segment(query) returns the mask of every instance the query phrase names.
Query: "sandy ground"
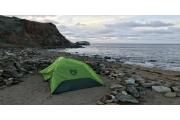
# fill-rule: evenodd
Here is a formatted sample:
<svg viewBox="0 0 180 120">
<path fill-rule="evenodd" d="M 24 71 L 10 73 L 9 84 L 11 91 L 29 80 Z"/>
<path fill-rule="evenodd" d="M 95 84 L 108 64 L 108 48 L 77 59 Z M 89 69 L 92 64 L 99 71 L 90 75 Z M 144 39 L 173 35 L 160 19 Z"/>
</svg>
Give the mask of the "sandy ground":
<svg viewBox="0 0 180 120">
<path fill-rule="evenodd" d="M 0 90 L 0 104 L 7 105 L 92 105 L 96 104 L 96 101 L 102 97 L 104 95 L 108 93 L 108 90 L 106 86 L 90 88 L 67 92 L 62 94 L 55 95 L 51 95 L 49 91 L 49 87 L 47 82 L 44 82 L 42 77 L 38 74 L 34 74 L 30 75 L 26 76 L 27 77 L 22 79 L 25 81 L 20 83 L 20 84 L 5 88 L 6 89 Z M 148 90 L 145 95 L 140 104 L 144 104 L 149 105 L 153 104 L 154 105 L 161 105 L 161 104 L 165 105 L 169 105 L 173 104 L 175 105 L 180 104 L 180 97 L 174 98 L 167 98 L 160 94 L 152 91 Z M 106 84 L 108 84 L 108 82 L 106 79 Z"/>
<path fill-rule="evenodd" d="M 20 83 L 20 84 L 5 88 L 6 89 L 0 90 L 0 104 L 7 105 L 48 105 L 52 104 L 57 105 L 91 105 L 96 104 L 96 101 L 104 95 L 107 91 L 106 87 L 102 86 L 103 87 L 97 87 L 85 89 L 78 90 L 76 91 L 72 91 L 61 94 L 55 95 L 51 95 L 49 89 L 48 83 L 43 81 L 43 78 L 38 74 L 32 74 L 34 75 L 30 75 L 25 78 L 22 79 L 25 81 Z"/>
</svg>

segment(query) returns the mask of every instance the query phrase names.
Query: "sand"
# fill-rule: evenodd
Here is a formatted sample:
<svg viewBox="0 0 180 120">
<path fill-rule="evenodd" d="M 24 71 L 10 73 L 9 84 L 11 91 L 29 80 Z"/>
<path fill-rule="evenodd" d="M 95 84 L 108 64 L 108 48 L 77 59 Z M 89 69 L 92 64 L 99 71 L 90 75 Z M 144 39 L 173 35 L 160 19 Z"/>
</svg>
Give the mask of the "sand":
<svg viewBox="0 0 180 120">
<path fill-rule="evenodd" d="M 37 73 L 35 74 L 29 75 L 24 78 L 23 79 L 24 82 L 22 82 L 17 85 L 11 86 L 6 88 L 2 90 L 0 90 L 0 104 L 7 105 L 91 105 L 96 104 L 96 101 L 100 98 L 107 92 L 107 88 L 103 86 L 101 87 L 96 87 L 85 89 L 78 90 L 74 91 L 66 92 L 62 94 L 55 95 L 51 95 L 50 92 L 48 84 L 48 82 L 44 82 L 42 77 L 38 74 Z"/>
<path fill-rule="evenodd" d="M 11 86 L 4 89 L 0 90 L 0 104 L 3 105 L 95 105 L 98 99 L 99 99 L 104 95 L 108 93 L 108 89 L 107 87 L 110 81 L 106 80 L 105 80 L 106 85 L 105 86 L 97 87 L 90 88 L 73 91 L 71 91 L 56 95 L 51 95 L 49 89 L 48 82 L 44 82 L 43 79 L 40 74 L 36 73 L 35 74 L 29 75 L 24 78 L 23 77 L 24 82 L 22 82 L 17 85 Z M 168 98 L 163 96 L 163 95 L 150 90 L 148 90 L 143 98 L 142 102 L 139 104 L 146 105 L 175 105 L 180 104 L 180 97 L 172 98 Z"/>
</svg>

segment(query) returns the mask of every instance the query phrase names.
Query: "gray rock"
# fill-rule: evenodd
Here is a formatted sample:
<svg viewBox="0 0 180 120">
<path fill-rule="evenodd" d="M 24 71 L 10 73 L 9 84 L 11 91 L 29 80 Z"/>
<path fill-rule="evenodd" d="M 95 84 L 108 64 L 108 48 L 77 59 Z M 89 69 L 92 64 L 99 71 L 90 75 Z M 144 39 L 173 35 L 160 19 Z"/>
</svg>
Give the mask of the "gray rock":
<svg viewBox="0 0 180 120">
<path fill-rule="evenodd" d="M 137 99 L 130 95 L 124 95 L 120 93 L 121 94 L 116 95 L 116 99 L 121 102 L 128 102 L 129 103 L 138 104 L 139 102 Z"/>
<path fill-rule="evenodd" d="M 106 104 L 101 101 L 99 100 L 95 103 L 98 105 L 103 105 Z"/>
<path fill-rule="evenodd" d="M 4 70 L 0 70 L 0 77 L 2 75 Z"/>
<path fill-rule="evenodd" d="M 163 95 L 166 97 L 170 97 L 171 98 L 176 97 L 176 92 L 168 92 Z"/>
<path fill-rule="evenodd" d="M 135 84 L 135 79 L 131 78 L 128 79 L 124 81 L 126 82 L 124 83 L 129 84 Z"/>
<path fill-rule="evenodd" d="M 152 86 L 152 90 L 156 91 L 157 92 L 162 93 L 171 92 L 171 89 L 167 87 L 163 86 Z"/>
<path fill-rule="evenodd" d="M 16 56 L 14 53 L 6 52 L 4 53 L 8 56 Z"/>
<path fill-rule="evenodd" d="M 106 103 L 111 103 L 115 100 L 115 96 L 113 95 L 110 95 L 106 96 L 105 104 Z"/>
<path fill-rule="evenodd" d="M 100 100 L 101 102 L 106 103 L 110 103 L 114 101 L 115 100 L 115 96 L 113 95 L 107 95 L 103 96 Z"/>
<path fill-rule="evenodd" d="M 157 82 L 152 81 L 147 83 L 142 83 L 141 85 L 146 88 L 151 88 L 153 86 L 159 86 L 160 84 L 161 83 Z"/>
<path fill-rule="evenodd" d="M 114 73 L 113 74 L 112 72 L 111 77 L 118 77 L 118 74 Z"/>
<path fill-rule="evenodd" d="M 117 95 L 120 91 L 117 89 L 113 90 L 111 92 L 112 95 Z"/>
<path fill-rule="evenodd" d="M 109 70 L 105 70 L 104 73 L 104 75 L 110 75 L 110 71 Z"/>
<path fill-rule="evenodd" d="M 120 92 L 124 95 L 128 95 L 129 94 L 125 91 Z"/>
<path fill-rule="evenodd" d="M 5 80 L 6 85 L 8 86 L 12 84 L 13 84 L 13 82 L 14 78 L 7 78 L 9 79 Z"/>
<path fill-rule="evenodd" d="M 176 92 L 180 92 L 180 86 L 173 86 L 172 89 Z"/>
<path fill-rule="evenodd" d="M 135 97 L 140 97 L 140 95 L 138 91 L 134 85 L 127 85 L 126 87 L 126 91 L 130 94 Z"/>
<path fill-rule="evenodd" d="M 139 76 L 135 76 L 136 81 L 140 82 L 144 82 L 144 79 L 143 78 Z"/>
<path fill-rule="evenodd" d="M 135 88 L 139 91 L 140 96 L 144 96 L 146 93 L 145 88 L 141 86 L 139 86 Z"/>
<path fill-rule="evenodd" d="M 110 89 L 114 90 L 115 89 L 120 89 L 125 87 L 119 84 L 115 83 L 111 85 L 110 88 Z"/>
</svg>

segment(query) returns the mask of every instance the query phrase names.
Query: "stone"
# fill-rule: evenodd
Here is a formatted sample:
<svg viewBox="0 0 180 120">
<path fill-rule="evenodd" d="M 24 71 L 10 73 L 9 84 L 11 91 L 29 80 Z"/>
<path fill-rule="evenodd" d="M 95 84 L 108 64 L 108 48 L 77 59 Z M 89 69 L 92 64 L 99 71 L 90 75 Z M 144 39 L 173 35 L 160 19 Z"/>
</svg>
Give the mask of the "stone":
<svg viewBox="0 0 180 120">
<path fill-rule="evenodd" d="M 171 98 L 176 97 L 176 92 L 168 92 L 163 95 L 166 97 L 170 97 Z"/>
<path fill-rule="evenodd" d="M 118 75 L 118 77 L 120 77 L 124 76 L 124 73 L 120 72 L 116 75 Z"/>
<path fill-rule="evenodd" d="M 113 74 L 112 72 L 111 77 L 118 77 L 118 74 L 114 73 Z"/>
<path fill-rule="evenodd" d="M 110 88 L 110 89 L 114 90 L 115 89 L 120 89 L 125 87 L 119 84 L 115 83 L 111 85 Z"/>
<path fill-rule="evenodd" d="M 152 82 L 147 82 L 140 84 L 144 87 L 147 88 L 151 88 L 153 86 L 159 86 L 161 84 L 158 82 L 150 81 Z"/>
<path fill-rule="evenodd" d="M 4 70 L 0 70 L 0 77 L 2 75 Z"/>
<path fill-rule="evenodd" d="M 136 81 L 140 82 L 144 82 L 144 79 L 143 78 L 139 76 L 135 76 Z"/>
<path fill-rule="evenodd" d="M 128 95 L 129 94 L 125 91 L 120 92 L 124 95 Z"/>
<path fill-rule="evenodd" d="M 104 75 L 110 75 L 110 71 L 106 70 L 104 71 Z"/>
<path fill-rule="evenodd" d="M 152 90 L 156 91 L 157 92 L 162 93 L 171 92 L 171 89 L 169 87 L 161 86 L 152 86 Z"/>
<path fill-rule="evenodd" d="M 8 86 L 12 84 L 13 84 L 13 82 L 14 78 L 7 78 L 9 79 L 5 80 L 6 85 Z"/>
<path fill-rule="evenodd" d="M 129 79 L 125 80 L 125 83 L 128 84 L 135 84 L 135 79 L 131 78 L 127 78 Z"/>
<path fill-rule="evenodd" d="M 103 96 L 100 100 L 101 102 L 106 103 L 110 103 L 114 101 L 115 100 L 115 96 L 113 95 L 107 95 Z"/>
<path fill-rule="evenodd" d="M 107 95 L 106 98 L 105 103 L 111 103 L 115 100 L 115 96 L 113 95 Z"/>
<path fill-rule="evenodd" d="M 0 68 L 0 73 L 3 73 L 4 70 L 1 70 Z"/>
<path fill-rule="evenodd" d="M 139 102 L 137 99 L 130 95 L 126 95 L 119 93 L 121 94 L 116 95 L 116 99 L 120 102 L 124 102 L 127 103 L 128 102 L 129 103 L 138 104 Z"/>
<path fill-rule="evenodd" d="M 138 97 L 140 97 L 140 95 L 138 91 L 134 85 L 127 85 L 126 87 L 126 91 L 133 96 L 137 98 Z"/>
<path fill-rule="evenodd" d="M 172 89 L 176 92 L 180 92 L 180 86 L 173 86 Z"/>
<path fill-rule="evenodd" d="M 106 104 L 101 101 L 99 100 L 95 103 L 98 105 L 103 105 Z"/>
<path fill-rule="evenodd" d="M 116 90 L 111 91 L 112 96 L 113 95 L 117 95 L 120 91 L 118 89 L 114 89 Z"/>
<path fill-rule="evenodd" d="M 140 96 L 144 96 L 146 93 L 145 88 L 141 86 L 139 86 L 135 88 L 138 90 L 138 91 L 140 95 Z"/>
<path fill-rule="evenodd" d="M 33 74 L 33 71 L 28 71 L 29 74 Z"/>
</svg>

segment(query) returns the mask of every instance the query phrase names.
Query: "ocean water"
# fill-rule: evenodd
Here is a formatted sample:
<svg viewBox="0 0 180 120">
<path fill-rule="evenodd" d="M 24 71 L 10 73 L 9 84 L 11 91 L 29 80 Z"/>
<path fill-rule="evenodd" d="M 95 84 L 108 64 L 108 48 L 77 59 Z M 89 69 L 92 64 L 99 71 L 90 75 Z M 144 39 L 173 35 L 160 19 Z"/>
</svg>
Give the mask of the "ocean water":
<svg viewBox="0 0 180 120">
<path fill-rule="evenodd" d="M 117 58 L 121 61 L 126 63 L 127 64 L 135 64 L 144 66 L 149 67 L 158 67 L 158 68 L 171 70 L 180 71 L 180 44 L 93 44 L 89 46 L 84 47 L 86 48 L 67 49 L 63 50 L 63 51 L 75 54 L 86 55 L 90 56 L 95 55 L 99 55 L 103 57 L 105 56 L 109 56 L 113 58 Z"/>
</svg>

